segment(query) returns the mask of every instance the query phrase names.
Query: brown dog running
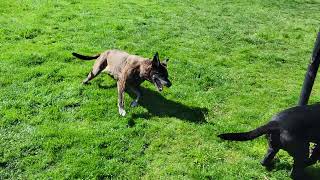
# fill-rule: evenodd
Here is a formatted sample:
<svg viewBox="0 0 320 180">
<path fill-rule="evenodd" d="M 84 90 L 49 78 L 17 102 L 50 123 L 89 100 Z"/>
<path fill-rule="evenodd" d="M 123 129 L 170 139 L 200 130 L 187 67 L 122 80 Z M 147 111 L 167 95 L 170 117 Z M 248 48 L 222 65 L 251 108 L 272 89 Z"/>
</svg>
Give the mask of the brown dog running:
<svg viewBox="0 0 320 180">
<path fill-rule="evenodd" d="M 167 65 L 168 59 L 167 59 L 162 62 L 160 62 L 158 54 L 156 52 L 152 60 L 135 55 L 131 55 L 123 51 L 117 50 L 109 50 L 94 56 L 86 56 L 75 53 L 71 53 L 77 58 L 85 60 L 90 60 L 97 59 L 93 67 L 93 69 L 89 74 L 87 78 L 83 82 L 83 84 L 86 84 L 95 77 L 102 71 L 106 72 L 113 77 L 117 81 L 118 95 L 118 108 L 120 116 L 125 116 L 126 113 L 124 109 L 124 91 L 128 89 L 128 88 L 136 94 L 136 99 L 131 103 L 131 107 L 134 107 L 138 105 L 138 101 L 141 96 L 140 84 L 146 80 L 154 84 L 158 90 L 162 92 L 163 86 L 170 87 L 171 83 L 168 77 Z"/>
</svg>

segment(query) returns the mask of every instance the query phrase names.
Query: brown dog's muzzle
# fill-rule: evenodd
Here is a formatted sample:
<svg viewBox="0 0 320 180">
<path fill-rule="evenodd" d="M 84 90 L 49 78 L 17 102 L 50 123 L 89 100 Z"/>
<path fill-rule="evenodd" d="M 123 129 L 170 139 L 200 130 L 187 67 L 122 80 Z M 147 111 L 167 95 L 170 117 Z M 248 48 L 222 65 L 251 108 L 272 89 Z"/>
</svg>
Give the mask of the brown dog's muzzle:
<svg viewBox="0 0 320 180">
<path fill-rule="evenodd" d="M 153 83 L 154 83 L 158 90 L 159 91 L 161 92 L 163 90 L 163 86 L 169 87 L 173 84 L 169 81 L 171 80 L 160 78 L 162 77 L 158 77 L 157 75 L 154 75 L 152 78 Z"/>
<path fill-rule="evenodd" d="M 171 81 L 167 79 L 166 83 L 164 85 L 169 88 L 170 86 L 171 88 L 172 83 L 170 82 Z"/>
</svg>

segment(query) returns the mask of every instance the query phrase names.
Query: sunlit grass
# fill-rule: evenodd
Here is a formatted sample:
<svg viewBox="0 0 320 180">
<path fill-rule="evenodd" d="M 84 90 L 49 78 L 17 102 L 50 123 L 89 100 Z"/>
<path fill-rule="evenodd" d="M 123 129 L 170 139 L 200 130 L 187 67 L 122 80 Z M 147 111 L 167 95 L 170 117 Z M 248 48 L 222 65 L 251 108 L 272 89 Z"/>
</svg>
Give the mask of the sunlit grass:
<svg viewBox="0 0 320 180">
<path fill-rule="evenodd" d="M 251 129 L 265 122 L 274 114 L 280 110 L 297 104 L 300 90 L 319 24 L 320 2 L 315 0 L 230 1 L 86 1 L 33 1 L 4 1 L 0 3 L 0 149 L 0 179 L 47 179 L 51 177 L 55 179 L 122 178 L 135 179 L 139 178 L 150 179 L 284 179 L 289 178 L 291 159 L 284 151 L 279 154 L 281 160 L 277 163 L 275 171 L 268 172 L 259 163 L 266 150 L 266 143 L 263 138 L 250 142 L 223 142 L 215 136 L 221 132 L 247 130 Z M 138 108 L 129 108 L 129 102 L 133 99 L 129 95 L 125 97 L 127 116 L 123 118 L 117 114 L 117 92 L 114 80 L 105 75 L 101 75 L 92 81 L 91 85 L 84 86 L 80 83 L 91 69 L 93 62 L 83 62 L 72 57 L 71 52 L 93 54 L 115 48 L 132 53 L 149 58 L 158 50 L 161 58 L 170 57 L 168 66 L 172 87 L 165 89 L 160 95 L 152 84 L 143 83 L 145 97 Z M 319 83 L 316 83 L 310 102 L 319 101 Z M 311 168 L 309 172 L 318 177 L 317 170 Z"/>
</svg>

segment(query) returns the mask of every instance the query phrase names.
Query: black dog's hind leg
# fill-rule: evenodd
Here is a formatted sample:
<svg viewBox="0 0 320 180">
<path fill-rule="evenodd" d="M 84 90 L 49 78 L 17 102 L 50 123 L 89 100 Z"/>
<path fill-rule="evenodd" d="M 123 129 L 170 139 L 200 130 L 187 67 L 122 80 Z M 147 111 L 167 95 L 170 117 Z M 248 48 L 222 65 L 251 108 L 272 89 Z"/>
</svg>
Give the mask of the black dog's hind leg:
<svg viewBox="0 0 320 180">
<path fill-rule="evenodd" d="M 298 180 L 308 179 L 304 171 L 304 169 L 307 165 L 307 163 L 309 160 L 309 143 L 303 142 L 293 142 L 292 141 L 293 145 L 287 149 L 289 154 L 294 158 L 294 162 L 291 174 L 291 178 Z"/>
<path fill-rule="evenodd" d="M 138 106 L 138 102 L 142 94 L 141 90 L 139 86 L 140 85 L 129 85 L 130 90 L 136 95 L 136 99 L 131 102 L 131 107 L 135 107 Z"/>
<path fill-rule="evenodd" d="M 271 169 L 273 164 L 272 165 L 272 161 L 279 150 L 280 148 L 279 132 L 275 132 L 271 134 L 267 134 L 266 136 L 268 140 L 268 143 L 269 147 L 266 154 L 264 158 L 261 162 L 261 164 L 269 169 Z"/>
<path fill-rule="evenodd" d="M 307 164 L 307 166 L 308 166 L 315 164 L 319 159 L 320 161 L 320 145 L 316 144 L 312 151 L 310 158 Z"/>
</svg>

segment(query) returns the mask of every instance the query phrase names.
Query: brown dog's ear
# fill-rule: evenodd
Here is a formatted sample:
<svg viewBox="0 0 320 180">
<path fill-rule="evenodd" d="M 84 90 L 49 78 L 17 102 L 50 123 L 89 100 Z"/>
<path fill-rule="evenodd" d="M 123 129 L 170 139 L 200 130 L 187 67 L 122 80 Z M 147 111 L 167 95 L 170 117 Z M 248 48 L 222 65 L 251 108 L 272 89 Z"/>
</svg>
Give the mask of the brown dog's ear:
<svg viewBox="0 0 320 180">
<path fill-rule="evenodd" d="M 158 52 L 157 51 L 154 55 L 153 60 L 152 61 L 154 65 L 159 66 L 160 64 Z"/>
</svg>

